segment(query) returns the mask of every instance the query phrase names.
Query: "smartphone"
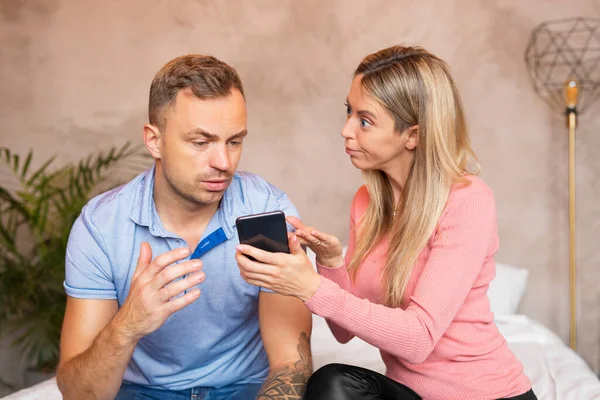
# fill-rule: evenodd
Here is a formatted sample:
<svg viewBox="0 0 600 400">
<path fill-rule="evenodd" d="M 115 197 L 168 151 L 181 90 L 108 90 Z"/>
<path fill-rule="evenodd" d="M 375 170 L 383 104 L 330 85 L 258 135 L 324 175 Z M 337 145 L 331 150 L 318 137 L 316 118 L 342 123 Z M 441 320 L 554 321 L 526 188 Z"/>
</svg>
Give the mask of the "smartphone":
<svg viewBox="0 0 600 400">
<path fill-rule="evenodd" d="M 270 252 L 290 253 L 287 234 L 287 227 L 284 213 L 281 211 L 275 211 L 263 213 L 241 216 L 236 219 L 236 225 L 240 243 L 249 245 Z"/>
</svg>

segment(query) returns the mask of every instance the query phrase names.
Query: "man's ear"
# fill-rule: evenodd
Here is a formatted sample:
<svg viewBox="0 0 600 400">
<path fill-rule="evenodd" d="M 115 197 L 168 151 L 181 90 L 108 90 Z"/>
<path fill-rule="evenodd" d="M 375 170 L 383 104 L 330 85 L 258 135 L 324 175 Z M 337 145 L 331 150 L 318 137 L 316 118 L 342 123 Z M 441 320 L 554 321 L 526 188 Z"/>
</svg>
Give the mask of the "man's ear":
<svg viewBox="0 0 600 400">
<path fill-rule="evenodd" d="M 143 128 L 143 136 L 144 142 L 149 152 L 153 158 L 157 159 L 161 158 L 160 150 L 161 138 L 161 133 L 159 129 L 155 126 L 150 124 L 145 124 Z"/>
<path fill-rule="evenodd" d="M 407 131 L 408 136 L 407 141 L 405 145 L 407 150 L 413 150 L 418 146 L 419 142 L 419 136 L 420 132 L 418 124 L 413 126 L 407 129 L 408 133 Z"/>
</svg>

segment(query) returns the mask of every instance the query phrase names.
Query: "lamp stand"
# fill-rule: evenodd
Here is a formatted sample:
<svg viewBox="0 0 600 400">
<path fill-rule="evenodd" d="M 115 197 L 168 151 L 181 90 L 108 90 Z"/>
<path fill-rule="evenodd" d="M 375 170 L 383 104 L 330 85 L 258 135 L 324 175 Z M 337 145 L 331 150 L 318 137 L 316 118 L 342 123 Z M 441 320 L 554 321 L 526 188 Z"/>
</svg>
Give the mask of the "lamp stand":
<svg viewBox="0 0 600 400">
<path fill-rule="evenodd" d="M 575 230 L 575 141 L 576 119 L 576 113 L 575 109 L 568 109 L 569 147 L 569 258 L 570 272 L 569 276 L 570 286 L 570 347 L 574 350 L 576 350 L 576 269 L 576 253 Z"/>
</svg>

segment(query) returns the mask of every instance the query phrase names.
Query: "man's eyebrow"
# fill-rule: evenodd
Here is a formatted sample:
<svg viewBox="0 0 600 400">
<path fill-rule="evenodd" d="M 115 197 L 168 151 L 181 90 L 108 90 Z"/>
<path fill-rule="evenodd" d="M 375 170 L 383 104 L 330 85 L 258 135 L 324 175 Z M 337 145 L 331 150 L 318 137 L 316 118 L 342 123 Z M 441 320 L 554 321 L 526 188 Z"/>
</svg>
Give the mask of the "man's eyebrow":
<svg viewBox="0 0 600 400">
<path fill-rule="evenodd" d="M 186 133 L 186 136 L 202 136 L 210 140 L 213 140 L 218 139 L 218 135 L 213 134 L 206 131 L 200 128 L 196 128 Z"/>
<path fill-rule="evenodd" d="M 237 133 L 229 137 L 227 140 L 238 139 L 244 138 L 247 134 L 248 132 L 247 130 L 243 130 L 243 131 Z"/>
<path fill-rule="evenodd" d="M 210 133 L 200 128 L 196 128 L 186 133 L 186 136 L 202 136 L 207 139 L 212 141 L 220 139 L 219 138 L 219 136 L 215 134 Z M 234 134 L 227 138 L 227 141 L 234 139 L 239 139 L 244 137 L 248 134 L 247 130 L 244 130 Z"/>
</svg>

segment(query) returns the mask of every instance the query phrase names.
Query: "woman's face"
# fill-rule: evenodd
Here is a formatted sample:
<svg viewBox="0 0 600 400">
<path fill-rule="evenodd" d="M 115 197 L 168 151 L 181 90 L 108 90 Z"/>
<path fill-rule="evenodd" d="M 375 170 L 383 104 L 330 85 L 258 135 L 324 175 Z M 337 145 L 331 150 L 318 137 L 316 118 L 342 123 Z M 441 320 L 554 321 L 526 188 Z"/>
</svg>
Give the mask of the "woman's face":
<svg viewBox="0 0 600 400">
<path fill-rule="evenodd" d="M 411 134 L 416 128 L 410 128 L 401 133 L 395 130 L 395 123 L 391 114 L 371 95 L 361 85 L 362 75 L 357 75 L 353 80 L 347 99 L 347 120 L 341 134 L 345 141 L 346 151 L 349 155 L 354 166 L 362 170 L 377 169 L 385 172 L 392 171 L 402 164 L 402 160 L 411 155 L 412 151 L 416 146 L 416 134 Z"/>
</svg>

